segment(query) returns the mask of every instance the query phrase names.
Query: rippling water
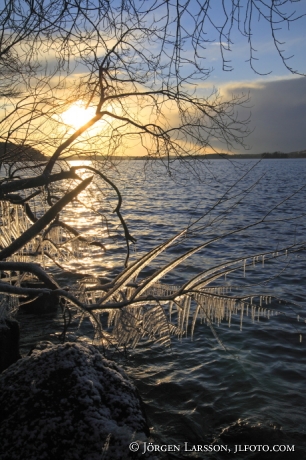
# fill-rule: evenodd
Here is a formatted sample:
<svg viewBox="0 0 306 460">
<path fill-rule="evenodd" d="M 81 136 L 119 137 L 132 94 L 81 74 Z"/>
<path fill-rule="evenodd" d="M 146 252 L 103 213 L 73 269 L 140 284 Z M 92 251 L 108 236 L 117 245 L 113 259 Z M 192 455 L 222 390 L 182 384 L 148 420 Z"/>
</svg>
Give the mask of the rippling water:
<svg viewBox="0 0 306 460">
<path fill-rule="evenodd" d="M 283 453 L 241 452 L 236 454 L 189 452 L 171 453 L 172 458 L 289 458 L 306 458 L 306 407 L 305 384 L 306 359 L 305 350 L 306 336 L 304 323 L 296 321 L 297 312 L 304 318 L 306 282 L 306 261 L 304 252 L 248 268 L 245 279 L 242 271 L 233 274 L 218 284 L 237 286 L 235 292 L 271 295 L 296 302 L 294 306 L 274 300 L 272 306 L 287 314 L 253 322 L 249 319 L 245 320 L 241 332 L 238 319 L 229 327 L 225 323 L 214 329 L 227 350 L 220 346 L 207 326 L 198 322 L 193 339 L 173 340 L 172 349 L 167 350 L 144 346 L 133 351 L 124 366 L 137 385 L 144 400 L 155 444 L 220 444 L 232 446 L 248 444 L 295 445 L 295 452 Z M 189 238 L 160 257 L 149 271 L 199 243 L 226 234 L 239 227 L 250 225 L 266 216 L 263 222 L 219 239 L 166 277 L 164 281 L 179 284 L 200 271 L 226 260 L 269 250 L 277 251 L 281 248 L 304 240 L 306 233 L 306 160 L 233 161 L 216 160 L 199 165 L 191 161 L 183 167 L 172 163 L 172 180 L 165 178 L 160 164 L 139 162 L 122 162 L 117 171 L 108 171 L 124 196 L 122 211 L 132 233 L 137 239 L 136 251 L 131 257 L 137 257 L 201 217 L 207 215 L 191 229 Z M 76 264 L 76 269 L 108 276 L 118 273 L 124 260 L 123 240 L 115 215 L 108 223 L 107 253 Z M 89 224 L 93 216 L 89 209 L 70 209 L 70 223 L 82 225 L 82 230 L 94 233 L 107 231 L 96 216 L 95 225 Z M 105 204 L 91 203 L 103 213 L 107 206 L 115 207 L 116 199 L 105 187 Z M 300 343 L 299 334 L 304 334 L 304 340 Z M 58 324 L 54 318 L 54 330 Z"/>
</svg>

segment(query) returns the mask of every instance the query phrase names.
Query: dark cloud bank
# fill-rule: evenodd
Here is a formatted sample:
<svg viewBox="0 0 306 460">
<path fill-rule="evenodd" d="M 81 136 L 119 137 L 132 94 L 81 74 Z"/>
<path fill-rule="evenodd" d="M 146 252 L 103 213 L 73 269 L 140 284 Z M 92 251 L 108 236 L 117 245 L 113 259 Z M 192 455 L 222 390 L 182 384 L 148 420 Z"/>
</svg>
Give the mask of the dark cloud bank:
<svg viewBox="0 0 306 460">
<path fill-rule="evenodd" d="M 277 151 L 288 152 L 306 150 L 306 77 L 288 79 L 263 82 L 258 83 L 258 86 L 244 84 L 239 88 L 239 92 L 250 92 L 251 102 L 249 103 L 251 112 L 251 129 L 255 131 L 246 139 L 251 148 L 248 152 L 253 153 L 272 152 Z M 237 92 L 237 87 L 235 84 L 235 92 Z"/>
</svg>

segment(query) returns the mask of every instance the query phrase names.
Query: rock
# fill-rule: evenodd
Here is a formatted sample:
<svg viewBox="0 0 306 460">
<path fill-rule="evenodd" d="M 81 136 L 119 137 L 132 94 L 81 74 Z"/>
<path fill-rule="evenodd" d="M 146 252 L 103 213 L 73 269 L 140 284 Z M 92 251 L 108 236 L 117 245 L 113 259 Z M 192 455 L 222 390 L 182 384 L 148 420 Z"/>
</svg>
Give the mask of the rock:
<svg viewBox="0 0 306 460">
<path fill-rule="evenodd" d="M 58 300 L 55 296 L 44 294 L 42 295 L 32 300 L 31 300 L 24 304 L 21 304 L 19 308 L 23 313 L 39 315 L 48 314 L 52 313 L 55 314 L 57 313 L 59 304 Z"/>
<path fill-rule="evenodd" d="M 21 299 L 21 303 L 19 308 L 23 313 L 39 315 L 47 314 L 52 313 L 56 314 L 58 309 L 59 303 L 58 297 L 56 295 L 48 294 L 42 294 L 38 296 L 30 296 L 27 298 L 25 303 L 22 303 L 26 300 L 23 298 Z M 24 287 L 34 288 L 39 290 L 45 288 L 45 284 L 35 281 L 27 281 L 26 283 L 22 283 Z"/>
<path fill-rule="evenodd" d="M 135 453 L 128 451 L 130 442 L 140 439 L 145 439 L 150 434 L 140 398 L 135 387 L 121 369 L 114 363 L 102 357 L 96 348 L 85 344 L 71 343 L 55 346 L 47 342 L 42 344 L 28 356 L 15 363 L 0 376 L 0 460 L 44 459 L 49 460 L 114 460 L 136 458 L 144 458 L 140 451 Z"/>
<path fill-rule="evenodd" d="M 19 339 L 20 335 L 19 328 L 19 324 L 16 320 L 6 319 L 0 323 L 0 373 L 21 358 L 19 351 Z"/>
</svg>

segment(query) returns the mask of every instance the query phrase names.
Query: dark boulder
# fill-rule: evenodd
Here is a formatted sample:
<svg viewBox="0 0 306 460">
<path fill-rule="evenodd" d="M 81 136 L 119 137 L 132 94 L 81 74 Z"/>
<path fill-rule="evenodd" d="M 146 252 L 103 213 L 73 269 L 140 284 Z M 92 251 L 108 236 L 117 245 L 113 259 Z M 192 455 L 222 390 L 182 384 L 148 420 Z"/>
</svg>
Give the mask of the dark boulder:
<svg viewBox="0 0 306 460">
<path fill-rule="evenodd" d="M 58 301 L 58 297 L 46 294 L 42 294 L 42 295 L 34 299 L 29 299 L 28 303 L 21 304 L 19 308 L 22 313 L 40 315 L 53 313 L 54 315 L 57 313 L 59 304 Z"/>
<path fill-rule="evenodd" d="M 19 324 L 16 320 L 6 319 L 0 323 L 0 372 L 1 372 L 21 358 L 19 351 L 19 336 L 20 338 Z"/>
<path fill-rule="evenodd" d="M 56 346 L 46 343 L 33 351 L 31 355 L 20 360 L 0 375 L 0 460 L 23 460 L 28 459 L 87 460 L 144 458 L 140 451 L 135 453 L 129 451 L 130 442 L 140 439 L 146 440 L 149 431 L 141 401 L 135 387 L 121 369 L 113 362 L 103 358 L 97 349 L 88 345 L 76 343 L 68 343 Z"/>
<path fill-rule="evenodd" d="M 25 283 L 23 283 L 23 287 L 34 288 L 38 290 L 38 295 L 34 295 L 30 296 L 26 299 L 22 298 L 20 300 L 20 305 L 19 309 L 24 313 L 31 314 L 40 315 L 52 313 L 56 314 L 58 310 L 59 300 L 57 296 L 51 293 L 52 294 L 39 293 L 39 289 L 45 288 L 44 283 L 33 281 L 28 281 Z"/>
</svg>

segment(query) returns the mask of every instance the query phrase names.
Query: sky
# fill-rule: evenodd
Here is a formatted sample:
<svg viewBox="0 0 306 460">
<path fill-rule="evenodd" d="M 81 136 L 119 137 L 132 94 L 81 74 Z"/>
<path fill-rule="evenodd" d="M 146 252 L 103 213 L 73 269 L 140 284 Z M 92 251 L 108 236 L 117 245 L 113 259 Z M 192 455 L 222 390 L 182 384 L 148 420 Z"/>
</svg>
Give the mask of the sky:
<svg viewBox="0 0 306 460">
<path fill-rule="evenodd" d="M 282 77 L 252 81 L 244 81 L 229 83 L 224 88 L 228 92 L 234 92 L 238 90 L 246 93 L 250 90 L 250 97 L 249 108 L 243 111 L 251 113 L 251 119 L 250 128 L 252 132 L 246 140 L 250 153 L 275 152 L 273 151 L 288 152 L 306 150 L 306 78 L 289 78 L 286 76 Z"/>
<path fill-rule="evenodd" d="M 232 93 L 242 93 L 249 94 L 251 100 L 244 109 L 239 110 L 239 115 L 244 119 L 250 117 L 250 134 L 246 140 L 247 153 L 258 153 L 279 151 L 284 152 L 300 151 L 306 149 L 306 137 L 305 133 L 306 119 L 306 80 L 305 76 L 293 73 L 285 66 L 273 41 L 270 24 L 262 18 L 258 21 L 258 14 L 253 13 L 251 25 L 253 56 L 252 69 L 249 61 L 250 55 L 250 43 L 247 36 L 243 36 L 234 23 L 231 33 L 231 50 L 224 53 L 228 71 L 224 70 L 220 52 L 219 36 L 214 27 L 210 25 L 209 21 L 205 21 L 205 31 L 209 40 L 203 53 L 205 57 L 205 66 L 213 71 L 207 80 L 198 82 L 199 92 L 210 93 L 213 88 L 219 89 L 221 94 L 230 98 Z M 303 17 L 291 23 L 289 29 L 286 23 L 275 24 L 275 38 L 285 58 L 290 57 L 286 62 L 289 67 L 298 72 L 306 75 L 306 0 L 292 1 L 287 0 L 281 10 L 289 15 L 293 14 L 292 18 Z M 222 0 L 214 0 L 209 11 L 210 18 L 217 27 L 224 23 L 224 14 L 222 10 Z M 247 0 L 235 0 L 241 8 L 241 16 L 240 27 L 243 27 Z M 186 14 L 182 25 L 186 30 L 194 24 L 193 17 Z M 225 152 L 224 145 L 215 142 L 214 146 L 217 151 Z M 257 0 L 252 2 L 263 9 L 264 2 Z M 139 151 L 137 146 L 132 154 L 145 154 L 145 150 Z M 231 9 L 232 2 L 228 0 L 225 4 Z M 243 146 L 234 152 L 244 153 Z M 188 54 L 188 43 L 185 48 Z M 261 10 L 267 14 L 268 10 Z M 158 12 L 162 15 L 163 9 Z"/>
<path fill-rule="evenodd" d="M 252 132 L 246 141 L 249 146 L 248 153 L 256 153 L 280 151 L 285 152 L 306 150 L 306 76 L 294 75 L 285 67 L 276 49 L 271 36 L 271 29 L 262 21 L 256 21 L 252 24 L 253 40 L 253 47 L 258 51 L 253 54 L 259 60 L 253 62 L 257 72 L 268 75 L 260 75 L 252 70 L 249 61 L 249 44 L 247 39 L 235 31 L 232 37 L 232 50 L 226 54 L 226 58 L 231 60 L 230 64 L 234 70 L 224 72 L 222 68 L 218 43 L 212 44 L 207 50 L 207 61 L 214 69 L 209 80 L 205 83 L 208 87 L 214 85 L 224 94 L 239 93 L 249 93 L 251 98 L 248 108 L 244 110 L 244 115 L 251 114 L 250 128 Z M 292 23 L 289 31 L 284 27 L 277 31 L 277 39 L 284 44 L 279 46 L 287 57 L 294 56 L 286 62 L 294 69 L 306 75 L 306 16 Z M 296 9 L 298 14 L 306 13 L 306 1 L 293 2 L 292 8 Z M 238 153 L 242 153 L 241 148 Z"/>
<path fill-rule="evenodd" d="M 264 9 L 265 1 L 259 0 L 233 0 L 204 0 L 200 2 L 190 0 L 189 5 L 190 11 L 183 16 L 182 30 L 194 27 L 194 5 L 209 5 L 209 19 L 205 21 L 204 29 L 207 39 L 206 47 L 203 51 L 205 67 L 212 69 L 208 80 L 196 81 L 200 94 L 210 93 L 216 87 L 222 95 L 230 98 L 233 93 L 249 94 L 250 101 L 244 109 L 239 109 L 239 114 L 244 119 L 250 117 L 250 134 L 246 140 L 249 153 L 256 153 L 280 151 L 285 152 L 306 150 L 306 77 L 306 52 L 306 0 L 285 1 L 275 0 L 274 5 L 280 8 L 293 18 L 302 17 L 291 23 L 289 30 L 286 23 L 275 23 L 275 39 L 285 58 L 289 58 L 286 63 L 302 75 L 292 73 L 284 64 L 273 41 L 270 24 L 263 19 L 258 20 L 258 14 L 253 14 L 251 23 L 253 63 L 253 70 L 250 64 L 250 44 L 248 36 L 238 29 L 238 24 L 234 21 L 230 38 L 231 42 L 230 51 L 224 51 L 228 71 L 224 71 L 224 63 L 221 58 L 218 29 L 224 24 L 224 14 L 222 4 L 229 8 L 229 19 L 232 5 L 239 5 L 241 14 L 239 26 L 243 29 L 246 6 L 251 4 Z M 50 71 L 56 56 L 50 50 L 43 53 Z M 72 81 L 88 69 L 78 64 L 75 69 L 75 73 L 68 76 Z M 165 14 L 163 1 L 160 0 L 161 8 L 154 13 L 158 25 L 158 13 L 161 17 Z M 74 106 L 72 115 L 81 122 L 81 116 Z M 224 146 L 215 142 L 214 146 L 217 151 L 224 151 Z M 226 28 L 222 41 L 226 49 Z M 132 144 L 132 154 L 143 154 L 146 152 L 135 152 Z M 186 53 L 192 53 L 188 46 L 187 42 Z M 236 153 L 244 153 L 242 146 Z M 180 8 L 184 8 L 185 3 L 181 2 Z M 176 2 L 171 2 L 174 9 Z M 262 10 L 267 14 L 270 10 Z M 267 0 L 268 5 L 273 1 Z M 65 122 L 70 123 L 68 118 Z"/>
</svg>

